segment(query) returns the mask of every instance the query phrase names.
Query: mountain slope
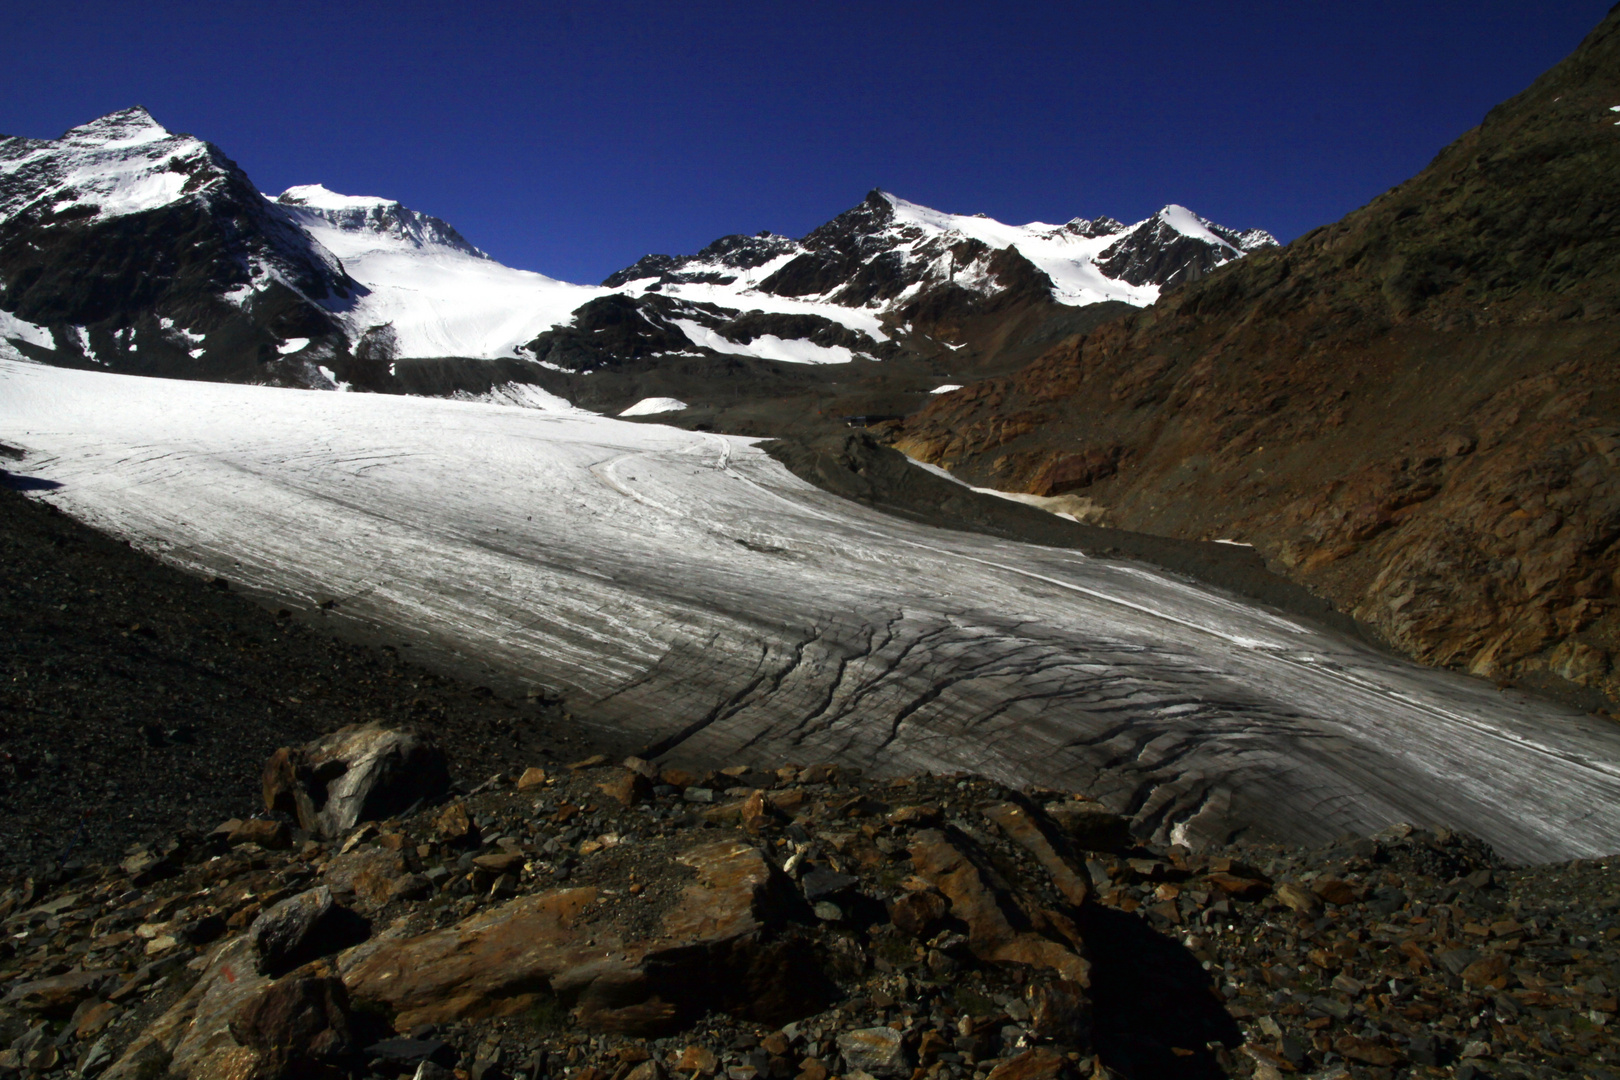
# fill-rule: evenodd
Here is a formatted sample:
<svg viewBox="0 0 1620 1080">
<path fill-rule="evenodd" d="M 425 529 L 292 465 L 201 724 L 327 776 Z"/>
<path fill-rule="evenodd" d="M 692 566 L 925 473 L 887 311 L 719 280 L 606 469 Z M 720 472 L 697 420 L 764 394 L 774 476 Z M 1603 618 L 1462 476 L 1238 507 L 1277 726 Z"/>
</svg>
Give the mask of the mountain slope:
<svg viewBox="0 0 1620 1080">
<path fill-rule="evenodd" d="M 288 189 L 275 202 L 315 241 L 338 257 L 347 271 L 367 292 L 338 316 L 351 342 L 359 343 L 375 327 L 389 327 L 394 358 L 454 356 L 487 359 L 518 356 L 518 348 L 542 331 L 567 320 L 571 312 L 605 290 L 568 284 L 536 273 L 506 267 L 471 245 L 450 224 L 382 198 L 342 196 L 315 184 Z"/>
<path fill-rule="evenodd" d="M 56 140 L 0 140 L 0 347 L 8 356 L 136 373 L 390 392 L 531 397 L 534 384 L 614 413 L 647 396 L 681 397 L 712 423 L 775 431 L 784 417 L 912 411 L 939 385 L 1011 370 L 1049 343 L 1153 299 L 1166 283 L 1180 282 L 1273 241 L 1265 233 L 1228 231 L 1175 206 L 1133 227 L 1110 219 L 1018 226 L 930 210 L 880 192 L 803 238 L 726 236 L 693 257 L 650 256 L 597 287 L 576 286 L 496 263 L 443 221 L 380 198 L 346 196 L 309 184 L 268 199 L 215 146 L 170 132 L 138 106 L 73 129 Z M 818 374 L 794 371 L 800 365 L 834 365 L 848 370 Z"/>
<path fill-rule="evenodd" d="M 1620 694 L 1614 659 L 1620 640 L 1614 569 L 1620 557 L 1620 219 L 1620 17 L 1618 8 L 1565 60 L 1446 149 L 1419 176 L 1282 250 L 1257 254 L 1163 298 L 1154 307 L 1062 344 L 1019 373 L 944 395 L 891 432 L 900 449 L 984 484 L 1042 494 L 1077 493 L 1123 527 L 1181 537 L 1241 539 L 1425 661 L 1566 690 L 1591 706 Z"/>
<path fill-rule="evenodd" d="M 77 127 L 55 140 L 0 138 L 0 310 L 0 349 L 37 359 L 137 373 L 235 379 L 264 378 L 288 339 L 333 339 L 340 330 L 331 313 L 349 306 L 360 290 L 336 258 L 260 195 L 239 168 L 210 143 L 167 131 L 138 106 Z"/>
</svg>

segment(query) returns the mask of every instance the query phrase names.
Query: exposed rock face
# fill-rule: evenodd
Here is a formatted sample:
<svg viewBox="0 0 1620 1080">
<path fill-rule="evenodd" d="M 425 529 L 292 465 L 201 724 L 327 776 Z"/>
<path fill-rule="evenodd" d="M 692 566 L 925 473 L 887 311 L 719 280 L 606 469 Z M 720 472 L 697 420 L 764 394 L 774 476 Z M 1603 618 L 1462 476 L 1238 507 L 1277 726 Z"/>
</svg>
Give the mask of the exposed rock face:
<svg viewBox="0 0 1620 1080">
<path fill-rule="evenodd" d="M 611 921 L 581 922 L 604 898 L 593 888 L 561 889 L 516 899 L 440 931 L 403 939 L 381 939 L 346 954 L 341 963 L 346 983 L 358 998 L 387 1004 L 403 1031 L 415 1024 L 514 1014 L 550 998 L 575 1009 L 581 1022 L 593 1030 L 632 1034 L 664 1033 L 713 1006 L 780 1021 L 813 1007 L 819 980 L 794 976 L 809 975 L 791 947 L 769 940 L 766 927 L 776 920 L 771 868 L 752 845 L 733 840 L 694 847 L 678 859 L 699 875 L 663 919 L 656 939 L 639 939 Z"/>
<path fill-rule="evenodd" d="M 1051 970 L 1065 980 L 1083 987 L 1089 982 L 1089 965 L 1077 952 L 1081 942 L 1073 925 L 1062 914 L 1016 903 L 1005 883 L 993 888 L 986 861 L 970 857 L 975 847 L 966 837 L 929 829 L 918 834 L 910 852 L 918 875 L 950 900 L 950 914 L 967 925 L 969 946 L 982 960 L 1020 963 Z"/>
<path fill-rule="evenodd" d="M 0 344 L 55 363 L 168 376 L 263 379 L 276 374 L 280 340 L 335 338 L 338 328 L 322 304 L 342 305 L 358 288 L 333 257 L 257 191 L 246 175 L 215 146 L 190 136 L 170 134 L 138 105 L 73 129 L 56 140 L 0 138 L 0 308 L 49 332 L 50 342 Z"/>
<path fill-rule="evenodd" d="M 361 822 L 389 817 L 417 802 L 441 797 L 450 783 L 445 755 L 434 744 L 412 733 L 387 729 L 376 723 L 348 726 L 298 749 L 282 748 L 266 764 L 263 786 L 266 809 L 294 814 L 305 830 L 328 838 L 342 835 Z"/>
<path fill-rule="evenodd" d="M 1082 491 L 1122 527 L 1180 537 L 1242 540 L 1419 659 L 1495 678 L 1565 688 L 1589 707 L 1620 695 L 1620 617 L 1614 575 L 1620 531 L 1620 241 L 1610 209 L 1620 197 L 1620 150 L 1612 108 L 1620 96 L 1620 14 L 1611 14 L 1576 52 L 1441 153 L 1425 172 L 1329 227 L 1222 269 L 1161 299 L 1153 308 L 1061 345 L 1017 375 L 945 394 L 893 432 L 897 447 L 994 487 L 1044 493 Z"/>
</svg>

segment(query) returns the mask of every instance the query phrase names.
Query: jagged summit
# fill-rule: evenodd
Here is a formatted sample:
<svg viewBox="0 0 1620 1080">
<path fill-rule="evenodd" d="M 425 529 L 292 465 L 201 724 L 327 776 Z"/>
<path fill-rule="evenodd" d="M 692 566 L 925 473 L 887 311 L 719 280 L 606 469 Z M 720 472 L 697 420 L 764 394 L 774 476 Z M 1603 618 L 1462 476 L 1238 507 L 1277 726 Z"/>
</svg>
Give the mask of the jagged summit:
<svg viewBox="0 0 1620 1080">
<path fill-rule="evenodd" d="M 606 279 L 606 287 L 670 291 L 684 286 L 721 287 L 738 294 L 768 294 L 890 311 L 942 286 L 984 295 L 1006 289 L 1011 279 L 1030 280 L 1044 274 L 1053 301 L 1071 307 L 1115 300 L 1142 307 L 1156 299 L 1162 287 L 1201 277 L 1210 269 L 1277 242 L 1263 230 L 1238 231 L 1214 224 L 1179 205 L 1170 205 L 1148 220 L 1128 226 L 1110 217 L 1076 218 L 1061 226 L 1037 222 L 1011 226 L 982 214 L 962 215 L 941 212 L 874 188 L 861 203 L 796 241 L 770 233 L 725 237 L 693 256 L 650 255 Z M 1027 262 L 1027 271 L 1009 274 L 1008 262 Z"/>
<path fill-rule="evenodd" d="M 57 141 L 62 142 L 71 141 L 84 145 L 111 145 L 132 146 L 170 137 L 171 133 L 153 117 L 144 106 L 135 105 L 70 129 Z"/>
<path fill-rule="evenodd" d="M 406 208 L 396 200 L 370 196 L 350 196 L 336 193 L 317 183 L 290 187 L 274 200 L 290 210 L 296 219 L 308 226 L 315 220 L 334 226 L 352 240 L 327 244 L 343 258 L 350 257 L 344 252 L 364 249 L 379 239 L 420 249 L 433 247 L 449 249 L 481 259 L 489 259 L 488 255 L 468 242 L 457 230 L 441 219 Z M 327 235 L 326 240 L 338 239 Z"/>
</svg>

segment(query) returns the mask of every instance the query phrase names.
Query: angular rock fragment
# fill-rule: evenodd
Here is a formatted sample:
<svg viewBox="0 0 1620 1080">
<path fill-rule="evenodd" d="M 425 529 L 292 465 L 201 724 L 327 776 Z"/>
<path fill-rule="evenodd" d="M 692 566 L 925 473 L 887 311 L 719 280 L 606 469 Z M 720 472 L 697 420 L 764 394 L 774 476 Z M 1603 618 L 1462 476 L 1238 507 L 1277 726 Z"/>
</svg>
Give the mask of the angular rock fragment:
<svg viewBox="0 0 1620 1080">
<path fill-rule="evenodd" d="M 240 1043 L 260 1055 L 251 1076 L 255 1080 L 302 1080 L 306 1077 L 322 1075 L 323 1069 L 338 1066 L 356 1056 L 353 1022 L 346 988 L 341 980 L 331 976 L 295 975 L 277 981 L 243 1003 L 228 1023 L 229 1032 Z"/>
<path fill-rule="evenodd" d="M 362 918 L 337 903 L 329 887 L 322 885 L 285 900 L 262 913 L 250 927 L 247 936 L 257 960 L 256 969 L 262 974 L 276 976 L 317 958 L 335 953 L 365 939 L 370 930 Z"/>
<path fill-rule="evenodd" d="M 1130 832 L 1130 820 L 1109 811 L 1100 803 L 1084 800 L 1074 800 L 1048 803 L 1045 808 L 1047 814 L 1058 826 L 1075 846 L 1086 851 L 1117 853 L 1127 851 L 1136 844 Z"/>
<path fill-rule="evenodd" d="M 448 760 L 436 745 L 416 735 L 372 723 L 345 727 L 297 749 L 278 749 L 267 764 L 263 775 L 263 792 L 266 809 L 294 814 L 303 829 L 328 839 L 343 835 L 363 821 L 383 819 L 400 813 L 417 802 L 440 798 L 449 787 Z"/>
<path fill-rule="evenodd" d="M 900 1032 L 885 1026 L 859 1029 L 842 1033 L 837 1037 L 837 1044 L 848 1069 L 857 1069 L 879 1077 L 909 1075 L 910 1069 L 905 1048 Z"/>
<path fill-rule="evenodd" d="M 985 814 L 1003 830 L 1009 837 L 1029 851 L 1046 871 L 1059 891 L 1072 904 L 1078 906 L 1086 901 L 1089 890 L 1085 882 L 1055 848 L 1031 813 L 1015 803 L 1001 803 L 986 809 Z"/>
<path fill-rule="evenodd" d="M 965 852 L 968 841 L 937 830 L 918 832 L 910 849 L 916 873 L 950 900 L 950 914 L 967 925 L 970 950 L 981 959 L 993 962 L 1014 962 L 1054 971 L 1063 978 L 1084 988 L 1089 985 L 1089 963 L 1068 946 L 1034 932 L 1031 918 L 1012 896 L 991 887 L 977 864 Z"/>
</svg>

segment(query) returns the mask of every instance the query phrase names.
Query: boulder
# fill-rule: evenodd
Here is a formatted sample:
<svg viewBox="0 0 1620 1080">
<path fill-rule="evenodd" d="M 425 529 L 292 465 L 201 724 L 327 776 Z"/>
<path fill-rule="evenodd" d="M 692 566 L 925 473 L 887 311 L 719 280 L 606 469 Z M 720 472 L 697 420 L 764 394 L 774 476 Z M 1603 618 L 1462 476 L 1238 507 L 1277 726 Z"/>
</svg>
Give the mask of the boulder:
<svg viewBox="0 0 1620 1080">
<path fill-rule="evenodd" d="M 875 1076 L 895 1076 L 910 1075 L 910 1069 L 901 1033 L 893 1028 L 882 1026 L 849 1031 L 839 1034 L 836 1041 L 848 1070 L 860 1070 Z"/>
<path fill-rule="evenodd" d="M 348 996 L 342 980 L 329 976 L 293 974 L 268 986 L 242 1004 L 227 1025 L 235 1040 L 258 1053 L 258 1061 L 250 1076 L 252 1080 L 297 1080 L 320 1075 L 323 1067 L 336 1067 L 354 1058 L 356 1049 Z"/>
<path fill-rule="evenodd" d="M 318 958 L 354 945 L 368 936 L 369 928 L 360 916 L 336 903 L 330 888 L 324 885 L 286 899 L 260 914 L 250 927 L 247 936 L 256 959 L 256 971 L 275 976 Z"/>
<path fill-rule="evenodd" d="M 24 982 L 13 987 L 0 1002 L 21 1011 L 52 1017 L 66 1017 L 71 1015 L 80 1003 L 94 996 L 98 987 L 117 972 L 110 970 L 90 970 L 75 972 Z"/>
<path fill-rule="evenodd" d="M 1076 847 L 1086 851 L 1118 853 L 1126 851 L 1136 844 L 1130 832 L 1130 819 L 1109 811 L 1100 803 L 1080 800 L 1049 803 L 1045 808 L 1047 815 Z"/>
<path fill-rule="evenodd" d="M 1059 853 L 1041 826 L 1046 823 L 1037 820 L 1034 814 L 1015 803 L 1001 803 L 984 810 L 986 816 L 997 825 L 1013 840 L 1032 854 L 1067 900 L 1077 906 L 1085 902 L 1089 890 L 1084 880 Z"/>
<path fill-rule="evenodd" d="M 249 938 L 244 934 L 217 947 L 192 988 L 130 1043 L 121 1057 L 102 1074 L 101 1080 L 146 1080 L 157 1075 L 183 1080 L 215 1080 L 219 1078 L 251 1076 L 259 1061 L 259 1052 L 238 1042 L 228 1027 L 243 1005 L 271 984 L 271 978 L 257 971 L 257 958 Z"/>
<path fill-rule="evenodd" d="M 653 941 L 637 936 L 623 923 L 634 916 L 633 908 L 599 906 L 596 888 L 571 888 L 520 897 L 475 914 L 450 927 L 411 937 L 376 939 L 345 954 L 338 963 L 355 998 L 392 1010 L 399 1028 L 520 1013 L 547 999 L 574 1009 L 585 1029 L 636 1036 L 663 1034 L 711 1009 L 730 1010 L 766 1022 L 786 1021 L 822 1005 L 827 989 L 808 955 L 766 933 L 784 900 L 780 879 L 757 849 L 735 840 L 694 847 L 677 858 L 696 875 L 664 917 Z"/>
<path fill-rule="evenodd" d="M 1004 1061 L 991 1070 L 989 1080 L 1057 1080 L 1066 1069 L 1067 1063 L 1063 1055 L 1050 1048 L 1036 1046 Z"/>
<path fill-rule="evenodd" d="M 263 775 L 263 793 L 266 809 L 293 814 L 303 829 L 327 839 L 338 838 L 362 822 L 395 816 L 419 801 L 440 798 L 450 786 L 447 758 L 436 745 L 413 733 L 372 723 L 345 727 L 297 749 L 281 748 L 270 758 Z"/>
</svg>

